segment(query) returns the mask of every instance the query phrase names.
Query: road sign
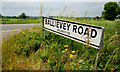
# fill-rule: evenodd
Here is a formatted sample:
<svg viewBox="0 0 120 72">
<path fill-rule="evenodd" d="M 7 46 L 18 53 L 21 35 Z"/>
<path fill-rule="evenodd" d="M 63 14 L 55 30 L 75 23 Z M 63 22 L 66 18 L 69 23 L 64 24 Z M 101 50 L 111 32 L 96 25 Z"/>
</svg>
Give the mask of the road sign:
<svg viewBox="0 0 120 72">
<path fill-rule="evenodd" d="M 47 30 L 51 32 L 55 33 L 68 38 L 79 42 L 84 44 L 88 44 L 88 45 L 93 47 L 99 49 L 101 48 L 104 34 L 104 27 L 97 26 L 86 24 L 80 23 L 69 21 L 62 20 L 56 19 L 51 18 L 43 17 L 43 29 Z"/>
</svg>

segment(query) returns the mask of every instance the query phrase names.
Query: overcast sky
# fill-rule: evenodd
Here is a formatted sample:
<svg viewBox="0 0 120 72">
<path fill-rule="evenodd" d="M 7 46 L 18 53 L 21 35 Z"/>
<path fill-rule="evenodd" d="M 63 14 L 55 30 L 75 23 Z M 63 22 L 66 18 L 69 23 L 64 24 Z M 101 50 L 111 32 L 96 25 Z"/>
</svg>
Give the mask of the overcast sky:
<svg viewBox="0 0 120 72">
<path fill-rule="evenodd" d="M 107 2 L 111 1 L 118 2 L 120 0 L 0 0 L 3 2 Z"/>
<path fill-rule="evenodd" d="M 66 4 L 67 6 L 66 10 L 64 14 L 66 16 L 84 16 L 87 10 L 87 17 L 96 16 L 101 16 L 102 14 L 102 12 L 104 8 L 104 4 L 110 1 L 114 1 L 118 2 L 120 0 L 2 0 L 2 10 L 0 10 L 2 14 L 2 15 L 7 16 L 17 16 L 21 14 L 22 13 L 26 13 L 26 15 L 33 16 L 40 16 L 40 5 L 43 4 L 43 14 L 44 16 L 51 15 L 59 15 L 59 13 L 63 11 L 65 7 Z"/>
</svg>

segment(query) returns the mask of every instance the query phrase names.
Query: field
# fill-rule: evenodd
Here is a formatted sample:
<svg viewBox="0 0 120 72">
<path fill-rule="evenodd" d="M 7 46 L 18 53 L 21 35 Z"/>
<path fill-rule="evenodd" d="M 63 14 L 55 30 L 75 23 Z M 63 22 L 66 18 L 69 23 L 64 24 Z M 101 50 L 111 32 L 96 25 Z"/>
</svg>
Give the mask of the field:
<svg viewBox="0 0 120 72">
<path fill-rule="evenodd" d="M 42 34 L 42 26 L 40 27 L 34 28 L 30 30 L 20 31 L 16 36 L 16 34 L 12 36 L 9 40 L 5 41 L 2 45 L 2 69 L 5 70 L 94 70 L 95 58 L 98 50 L 96 49 L 77 42 L 61 36 L 55 34 L 47 31 L 45 31 L 45 39 L 43 39 Z M 120 22 L 116 21 L 111 21 L 99 19 L 97 20 L 90 19 L 72 18 L 61 17 L 60 19 L 78 22 L 85 23 L 93 25 L 105 27 L 105 32 L 104 37 L 103 46 L 99 55 L 98 61 L 97 70 L 116 70 L 116 71 L 120 70 L 119 66 L 120 64 L 118 51 L 120 46 L 118 37 L 120 33 L 119 31 L 120 27 L 120 25 L 119 27 Z M 42 24 L 42 19 L 41 22 Z"/>
<path fill-rule="evenodd" d="M 21 19 L 9 18 L 2 18 L 2 24 L 25 24 L 34 23 L 38 23 L 42 22 L 42 19 L 40 18 L 33 18 Z"/>
</svg>

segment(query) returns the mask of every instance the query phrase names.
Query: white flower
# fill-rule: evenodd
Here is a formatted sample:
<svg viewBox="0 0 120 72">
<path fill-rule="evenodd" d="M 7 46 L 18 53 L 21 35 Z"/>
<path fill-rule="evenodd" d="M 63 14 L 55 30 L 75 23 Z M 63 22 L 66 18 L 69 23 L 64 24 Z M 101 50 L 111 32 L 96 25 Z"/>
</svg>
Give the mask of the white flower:
<svg viewBox="0 0 120 72">
<path fill-rule="evenodd" d="M 82 63 L 85 64 L 85 62 Z"/>
<path fill-rule="evenodd" d="M 79 63 L 82 63 L 83 61 L 84 60 L 79 60 Z"/>
<path fill-rule="evenodd" d="M 78 67 L 81 69 L 81 66 Z"/>
<path fill-rule="evenodd" d="M 76 65 L 75 62 L 74 65 Z"/>
<path fill-rule="evenodd" d="M 93 66 L 90 67 L 93 68 Z"/>
</svg>

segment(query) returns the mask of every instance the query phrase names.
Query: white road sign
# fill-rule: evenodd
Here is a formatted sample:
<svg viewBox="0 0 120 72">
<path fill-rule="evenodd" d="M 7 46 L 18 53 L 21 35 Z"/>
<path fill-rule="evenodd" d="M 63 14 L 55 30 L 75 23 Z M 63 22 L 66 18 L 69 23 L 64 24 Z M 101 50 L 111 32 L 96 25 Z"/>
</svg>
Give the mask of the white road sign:
<svg viewBox="0 0 120 72">
<path fill-rule="evenodd" d="M 104 27 L 95 26 L 87 24 L 79 23 L 68 21 L 56 19 L 51 18 L 43 17 L 43 29 L 47 30 L 51 32 L 55 33 L 68 38 L 79 42 L 85 44 L 87 44 L 89 41 L 89 46 L 91 46 L 95 48 L 100 49 L 100 48 L 102 44 L 104 33 Z"/>
</svg>

